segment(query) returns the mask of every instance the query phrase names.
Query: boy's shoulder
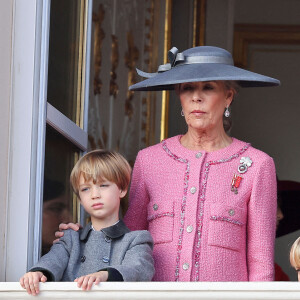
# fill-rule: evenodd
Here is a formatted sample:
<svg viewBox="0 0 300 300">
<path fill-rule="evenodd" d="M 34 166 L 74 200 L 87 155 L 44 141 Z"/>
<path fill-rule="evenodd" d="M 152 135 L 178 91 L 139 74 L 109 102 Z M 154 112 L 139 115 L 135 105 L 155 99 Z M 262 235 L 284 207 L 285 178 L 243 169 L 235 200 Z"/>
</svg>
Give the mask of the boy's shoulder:
<svg viewBox="0 0 300 300">
<path fill-rule="evenodd" d="M 133 241 L 139 243 L 153 243 L 153 241 L 150 232 L 146 230 L 140 230 L 132 231 L 127 227 L 123 221 L 124 220 L 121 220 L 116 224 L 107 228 L 102 229 L 105 235 L 112 239 L 118 239 L 123 240 L 121 241 L 127 240 L 127 242 Z"/>
<path fill-rule="evenodd" d="M 130 236 L 137 237 L 137 236 L 141 237 L 145 237 L 146 238 L 151 237 L 151 235 L 149 231 L 145 230 L 133 230 L 135 231 L 131 231 L 125 234 L 125 235 Z"/>
<path fill-rule="evenodd" d="M 153 239 L 149 231 L 145 230 L 134 230 L 136 231 L 131 231 L 125 234 L 123 238 L 125 240 L 129 241 L 132 245 L 143 244 L 150 244 L 152 247 L 153 243 Z"/>
<path fill-rule="evenodd" d="M 82 229 L 80 229 L 77 231 L 76 231 L 72 229 L 67 229 L 62 231 L 64 232 L 63 238 L 62 236 L 60 239 L 60 241 L 62 241 L 66 243 L 71 243 L 75 241 L 75 240 L 79 241 L 82 233 Z"/>
</svg>

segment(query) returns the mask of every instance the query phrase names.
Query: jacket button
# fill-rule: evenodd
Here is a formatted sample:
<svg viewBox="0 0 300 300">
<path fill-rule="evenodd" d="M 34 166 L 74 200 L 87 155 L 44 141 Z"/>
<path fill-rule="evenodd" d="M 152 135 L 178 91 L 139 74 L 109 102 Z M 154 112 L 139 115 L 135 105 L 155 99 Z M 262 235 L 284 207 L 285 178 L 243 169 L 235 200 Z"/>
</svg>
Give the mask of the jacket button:
<svg viewBox="0 0 300 300">
<path fill-rule="evenodd" d="M 190 191 L 192 194 L 196 193 L 196 189 L 197 191 L 196 187 L 192 187 L 190 190 Z"/>
<path fill-rule="evenodd" d="M 230 216 L 233 216 L 235 213 L 234 209 L 230 209 L 228 212 Z"/>
<path fill-rule="evenodd" d="M 188 233 L 191 233 L 193 231 L 193 227 L 194 226 L 190 225 L 186 227 L 188 228 L 186 229 Z"/>
<path fill-rule="evenodd" d="M 153 208 L 156 212 L 158 210 L 158 206 L 159 205 L 155 204 L 154 203 Z"/>
<path fill-rule="evenodd" d="M 182 267 L 183 267 L 183 270 L 188 270 L 189 268 L 189 264 L 188 263 L 184 263 Z"/>
<path fill-rule="evenodd" d="M 106 235 L 105 240 L 108 244 L 109 243 L 111 242 L 111 238 L 107 236 Z"/>
<path fill-rule="evenodd" d="M 102 260 L 104 263 L 108 263 L 109 261 L 109 257 L 107 256 L 103 256 Z"/>
<path fill-rule="evenodd" d="M 197 152 L 195 156 L 197 157 L 195 158 L 201 158 L 202 154 L 203 153 L 199 152 L 198 153 Z"/>
<path fill-rule="evenodd" d="M 82 263 L 85 262 L 86 258 L 87 257 L 83 256 L 82 255 L 81 260 Z"/>
</svg>

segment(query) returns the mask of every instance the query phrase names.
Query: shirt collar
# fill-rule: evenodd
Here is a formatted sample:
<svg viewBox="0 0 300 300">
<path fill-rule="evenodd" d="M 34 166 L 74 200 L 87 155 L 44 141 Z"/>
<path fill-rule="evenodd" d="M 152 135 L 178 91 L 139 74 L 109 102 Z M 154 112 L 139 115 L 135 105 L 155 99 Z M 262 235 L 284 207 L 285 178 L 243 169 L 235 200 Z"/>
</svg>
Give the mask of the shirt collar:
<svg viewBox="0 0 300 300">
<path fill-rule="evenodd" d="M 91 223 L 91 227 L 93 231 L 97 231 L 93 226 Z M 112 225 L 110 226 L 113 226 L 117 224 L 117 223 L 121 221 L 119 220 Z"/>
<path fill-rule="evenodd" d="M 110 227 L 104 228 L 101 230 L 105 235 L 113 239 L 118 238 L 129 232 L 131 232 L 130 231 L 123 221 L 121 219 L 120 221 Z M 92 224 L 90 223 L 88 223 L 82 230 L 80 234 L 80 240 L 85 240 L 90 232 L 91 231 L 93 231 Z"/>
</svg>

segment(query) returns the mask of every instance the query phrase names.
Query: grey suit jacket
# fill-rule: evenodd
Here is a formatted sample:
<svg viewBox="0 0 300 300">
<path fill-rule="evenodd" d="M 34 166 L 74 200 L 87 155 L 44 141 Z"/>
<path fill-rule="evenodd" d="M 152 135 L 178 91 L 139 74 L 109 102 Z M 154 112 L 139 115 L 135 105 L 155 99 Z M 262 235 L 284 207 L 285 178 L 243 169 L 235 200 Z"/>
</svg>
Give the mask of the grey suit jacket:
<svg viewBox="0 0 300 300">
<path fill-rule="evenodd" d="M 104 270 L 108 270 L 110 275 L 112 274 L 122 276 L 121 280 L 128 281 L 151 281 L 154 274 L 154 264 L 152 256 L 153 241 L 149 232 L 145 230 L 141 231 L 130 231 L 121 219 L 117 224 L 99 231 L 94 231 L 90 223 L 83 229 L 77 232 L 70 229 L 65 231 L 63 236 L 58 242 L 54 244 L 49 252 L 40 258 L 39 262 L 29 271 L 41 271 L 48 275 L 48 280 L 59 281 L 72 281 L 81 276 Z"/>
</svg>

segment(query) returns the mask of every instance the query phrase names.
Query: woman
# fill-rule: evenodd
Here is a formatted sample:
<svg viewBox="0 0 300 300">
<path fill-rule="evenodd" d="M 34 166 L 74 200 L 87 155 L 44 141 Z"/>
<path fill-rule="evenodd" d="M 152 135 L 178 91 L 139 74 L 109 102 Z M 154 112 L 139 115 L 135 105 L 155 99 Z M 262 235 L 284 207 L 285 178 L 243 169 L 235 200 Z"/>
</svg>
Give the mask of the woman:
<svg viewBox="0 0 300 300">
<path fill-rule="evenodd" d="M 156 145 L 144 149 L 139 152 L 134 166 L 129 199 L 129 207 L 124 219 L 130 230 L 148 229 L 154 238 L 155 281 L 269 281 L 274 279 L 274 245 L 276 221 L 276 174 L 273 160 L 267 154 L 255 149 L 249 144 L 228 136 L 223 125 L 223 114 L 226 120 L 230 113 L 229 108 L 236 92 L 236 86 L 275 86 L 280 84 L 278 80 L 234 67 L 231 54 L 220 48 L 203 46 L 189 49 L 180 54 L 175 47 L 169 51 L 170 64 L 160 66 L 157 74 L 149 74 L 138 70 L 138 74 L 149 78 L 130 87 L 131 90 L 142 91 L 175 89 L 180 99 L 182 107 L 182 115 L 186 121 L 188 129 L 185 134 L 169 138 Z"/>
<path fill-rule="evenodd" d="M 276 174 L 273 160 L 266 154 L 253 148 L 249 144 L 228 136 L 223 125 L 223 115 L 228 118 L 230 105 L 236 92 L 236 84 L 242 86 L 275 86 L 280 84 L 278 80 L 234 67 L 230 53 L 220 48 L 203 46 L 186 50 L 180 54 L 174 47 L 168 55 L 172 63 L 160 67 L 157 74 L 149 74 L 139 71 L 140 75 L 149 78 L 130 87 L 131 90 L 141 91 L 175 89 L 181 101 L 182 113 L 188 128 L 185 134 L 169 138 L 156 145 L 147 148 L 139 152 L 134 167 L 129 199 L 129 208 L 125 217 L 126 224 L 133 230 L 148 229 L 154 238 L 154 257 L 156 270 L 155 281 L 268 281 L 274 279 L 274 245 L 276 222 Z"/>
</svg>

